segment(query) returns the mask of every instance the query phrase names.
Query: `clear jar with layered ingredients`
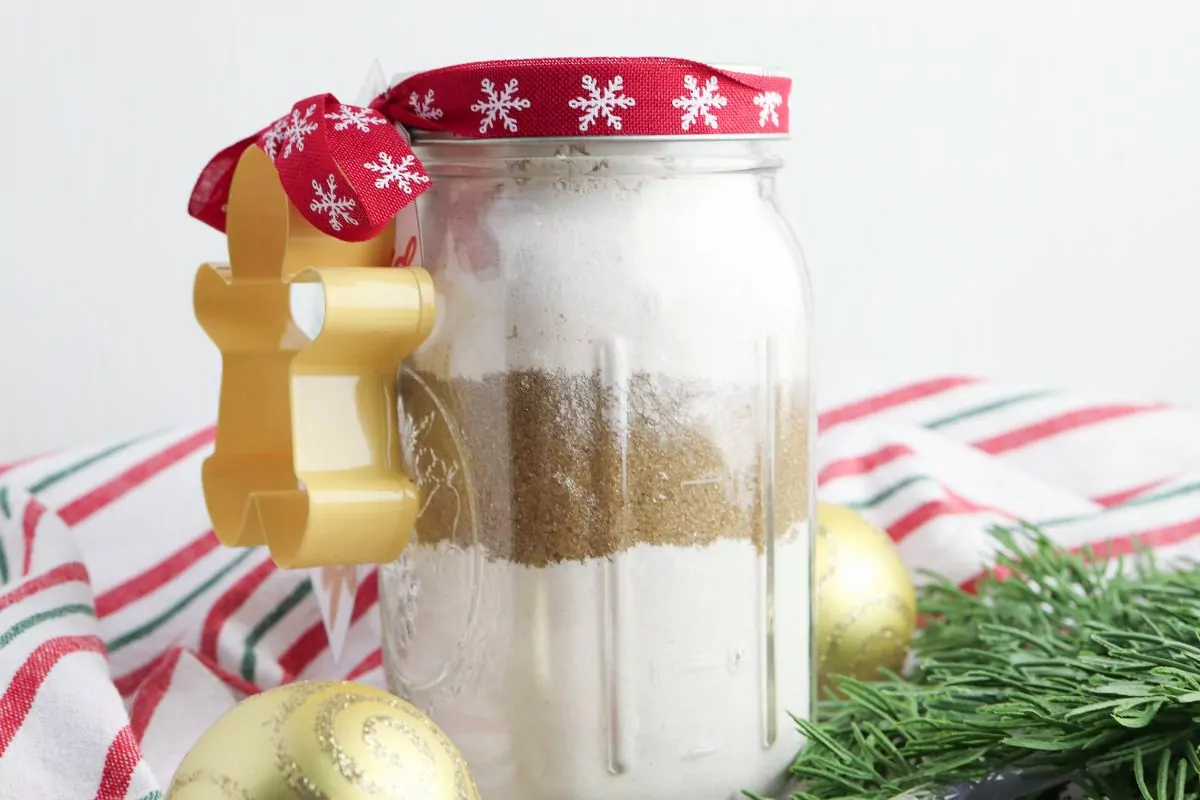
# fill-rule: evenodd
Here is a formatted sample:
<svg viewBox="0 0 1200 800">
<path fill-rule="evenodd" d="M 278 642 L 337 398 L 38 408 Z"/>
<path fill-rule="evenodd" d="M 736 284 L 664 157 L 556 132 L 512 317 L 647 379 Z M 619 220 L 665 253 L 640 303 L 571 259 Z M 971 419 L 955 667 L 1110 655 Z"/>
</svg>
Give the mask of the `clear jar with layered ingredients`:
<svg viewBox="0 0 1200 800">
<path fill-rule="evenodd" d="M 422 260 L 436 287 L 437 318 L 432 334 L 402 369 L 398 388 L 404 460 L 422 495 L 414 541 L 380 577 L 386 672 L 392 689 L 428 712 L 462 750 L 484 797 L 494 800 L 719 800 L 774 788 L 802 742 L 788 713 L 806 717 L 811 710 L 810 605 L 813 416 L 810 371 L 811 303 L 803 260 L 775 197 L 781 130 L 768 103 L 750 110 L 764 122 L 743 133 L 707 125 L 705 114 L 722 122 L 731 104 L 696 107 L 684 102 L 669 109 L 677 128 L 694 108 L 701 133 L 476 139 L 416 132 L 413 145 L 432 182 L 418 202 Z M 725 72 L 678 86 L 685 101 L 696 87 L 720 98 Z M 592 85 L 613 88 L 613 76 L 598 68 Z M 627 118 L 643 107 L 637 103 L 609 108 Z M 536 105 L 510 112 L 522 122 L 539 112 Z M 596 132 L 615 134 L 600 112 Z M 745 69 L 731 74 L 761 77 L 765 71 Z M 627 77 L 616 89 L 633 94 Z"/>
</svg>

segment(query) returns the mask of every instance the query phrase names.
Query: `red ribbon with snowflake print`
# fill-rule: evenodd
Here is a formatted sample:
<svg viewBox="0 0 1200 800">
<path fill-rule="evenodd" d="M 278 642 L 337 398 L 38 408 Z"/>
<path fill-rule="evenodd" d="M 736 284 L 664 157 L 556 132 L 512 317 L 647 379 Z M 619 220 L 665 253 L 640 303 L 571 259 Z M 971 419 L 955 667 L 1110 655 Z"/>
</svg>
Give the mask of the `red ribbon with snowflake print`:
<svg viewBox="0 0 1200 800">
<path fill-rule="evenodd" d="M 776 135 L 789 132 L 789 78 L 721 69 L 691 61 L 663 58 L 572 58 L 478 62 L 437 69 L 405 78 L 366 107 L 343 104 L 330 94 L 307 97 L 265 128 L 218 153 L 206 166 L 193 189 L 188 213 L 223 232 L 233 169 L 245 148 L 258 145 L 272 158 L 289 199 L 315 228 L 344 241 L 363 241 L 376 235 L 396 214 L 429 187 L 430 179 L 398 127 L 477 139 L 530 137 Z"/>
</svg>

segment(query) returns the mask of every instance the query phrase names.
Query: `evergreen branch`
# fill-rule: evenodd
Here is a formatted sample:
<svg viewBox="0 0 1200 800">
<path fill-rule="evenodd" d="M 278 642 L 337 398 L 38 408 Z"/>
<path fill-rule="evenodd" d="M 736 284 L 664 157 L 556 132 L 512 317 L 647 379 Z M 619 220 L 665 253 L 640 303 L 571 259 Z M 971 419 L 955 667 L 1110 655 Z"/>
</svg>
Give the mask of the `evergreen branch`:
<svg viewBox="0 0 1200 800">
<path fill-rule="evenodd" d="M 1139 550 L 1129 559 L 1104 560 L 1089 550 L 1079 554 L 1066 553 L 1037 529 L 993 530 L 999 553 L 995 562 L 1006 578 L 981 580 L 974 596 L 936 574 L 921 590 L 920 612 L 929 622 L 914 644 L 918 667 L 909 679 L 889 674 L 873 684 L 844 677 L 833 681 L 838 689 L 818 705 L 818 723 L 796 720 L 807 742 L 791 769 L 798 785 L 790 800 L 893 800 L 898 797 L 937 796 L 945 787 L 984 780 L 1010 771 L 1074 784 L 1078 797 L 1094 800 L 1200 800 L 1200 573 L 1191 562 L 1176 570 L 1163 569 L 1149 551 Z M 1043 797 L 1044 786 L 1031 785 L 1029 794 Z"/>
</svg>

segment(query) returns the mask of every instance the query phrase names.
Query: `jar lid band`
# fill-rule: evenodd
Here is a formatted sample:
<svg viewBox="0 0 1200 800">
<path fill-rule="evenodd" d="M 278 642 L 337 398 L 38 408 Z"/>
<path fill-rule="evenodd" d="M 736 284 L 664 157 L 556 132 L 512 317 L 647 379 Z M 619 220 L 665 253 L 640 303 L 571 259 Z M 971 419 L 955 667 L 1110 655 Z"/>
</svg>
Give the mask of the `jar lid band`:
<svg viewBox="0 0 1200 800">
<path fill-rule="evenodd" d="M 188 213 L 223 232 L 232 174 L 242 151 L 251 146 L 260 146 L 274 162 L 290 201 L 316 229 L 345 241 L 363 241 L 376 235 L 391 219 L 429 186 L 430 179 L 399 128 L 448 134 L 469 139 L 601 136 L 678 136 L 787 134 L 789 127 L 790 78 L 727 70 L 679 58 L 566 58 L 487 61 L 440 68 L 406 77 L 366 107 L 345 104 L 328 94 L 306 98 L 265 128 L 218 153 L 204 168 L 192 192 Z"/>
<path fill-rule="evenodd" d="M 392 119 L 413 129 L 451 133 L 470 138 L 519 137 L 642 136 L 787 133 L 788 125 L 787 96 L 791 83 L 789 78 L 734 72 L 691 61 L 665 58 L 562 58 L 476 62 L 409 75 L 371 104 Z"/>
</svg>

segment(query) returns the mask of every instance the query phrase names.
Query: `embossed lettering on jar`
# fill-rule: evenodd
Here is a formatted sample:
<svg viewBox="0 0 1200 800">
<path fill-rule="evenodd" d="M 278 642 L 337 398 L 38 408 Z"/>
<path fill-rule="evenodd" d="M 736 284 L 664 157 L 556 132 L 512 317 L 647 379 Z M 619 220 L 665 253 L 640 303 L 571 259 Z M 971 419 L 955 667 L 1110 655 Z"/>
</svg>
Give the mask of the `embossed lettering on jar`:
<svg viewBox="0 0 1200 800">
<path fill-rule="evenodd" d="M 405 459 L 421 490 L 422 508 L 413 545 L 381 574 L 386 666 L 390 687 L 428 712 L 458 745 L 488 800 L 727 800 L 743 790 L 774 791 L 802 742 L 788 714 L 810 714 L 811 392 L 809 369 L 810 301 L 802 259 L 775 201 L 778 138 L 752 134 L 722 137 L 460 140 L 417 137 L 417 152 L 434 180 L 418 203 L 424 259 L 438 291 L 435 331 L 399 376 Z"/>
</svg>

